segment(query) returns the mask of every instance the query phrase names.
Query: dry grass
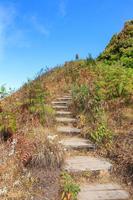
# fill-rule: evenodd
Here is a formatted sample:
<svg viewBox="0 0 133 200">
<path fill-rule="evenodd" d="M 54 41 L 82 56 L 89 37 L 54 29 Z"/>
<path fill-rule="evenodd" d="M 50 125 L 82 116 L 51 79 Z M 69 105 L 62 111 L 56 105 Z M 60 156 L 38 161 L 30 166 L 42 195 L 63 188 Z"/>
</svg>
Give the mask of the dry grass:
<svg viewBox="0 0 133 200">
<path fill-rule="evenodd" d="M 17 199 L 18 200 L 28 200 L 35 196 L 41 199 L 43 193 L 43 189 L 36 188 L 36 185 L 39 184 L 37 177 L 32 173 L 33 169 L 38 173 L 38 169 L 42 171 L 42 175 L 49 171 L 49 175 L 53 170 L 59 170 L 63 162 L 63 158 L 64 154 L 61 147 L 58 143 L 57 138 L 50 135 L 51 129 L 45 129 L 40 126 L 29 131 L 28 138 L 20 136 L 17 144 L 16 145 L 15 152 L 11 154 L 12 149 L 9 144 L 7 149 L 7 144 L 1 144 L 1 155 L 0 160 L 3 161 L 0 166 L 0 199 L 3 200 Z M 22 152 L 24 152 L 29 150 L 32 154 L 32 161 L 28 163 L 26 168 L 22 165 L 21 158 Z M 30 151 L 29 147 L 32 148 L 31 143 L 36 143 L 36 149 Z M 51 176 L 50 180 L 51 182 L 52 178 Z M 50 185 L 49 188 L 50 190 Z"/>
<path fill-rule="evenodd" d="M 40 129 L 35 129 L 32 136 L 36 141 L 37 149 L 36 147 L 36 152 L 33 154 L 32 159 L 30 166 L 40 168 L 44 168 L 49 170 L 55 168 L 59 168 L 62 166 L 64 159 L 64 153 L 62 148 L 58 142 L 57 136 L 50 133 L 50 130 L 47 129 L 47 133 L 45 133 L 45 128 L 44 130 Z"/>
<path fill-rule="evenodd" d="M 39 185 L 34 175 L 28 172 L 33 170 L 37 173 L 42 170 L 41 174 L 45 174 L 46 171 L 53 170 L 57 171 L 61 166 L 63 162 L 64 154 L 56 138 L 49 137 L 47 136 L 52 134 L 51 127 L 54 126 L 54 113 L 50 106 L 45 106 L 45 122 L 43 126 L 41 124 L 38 117 L 37 113 L 31 115 L 26 108 L 20 106 L 20 100 L 24 98 L 24 87 L 22 89 L 10 97 L 5 99 L 1 104 L 3 110 L 9 111 L 15 114 L 16 120 L 16 133 L 27 141 L 27 144 L 36 144 L 35 150 L 31 148 L 32 159 L 28 166 L 28 169 L 23 169 L 23 167 L 20 163 L 20 152 L 29 151 L 28 146 L 25 146 L 24 143 L 20 142 L 18 147 L 18 151 L 13 155 L 8 158 L 8 154 L 10 150 L 5 144 L 1 144 L 1 153 L 0 160 L 4 161 L 0 166 L 0 177 L 1 181 L 0 189 L 6 187 L 8 191 L 0 197 L 0 199 L 4 200 L 8 199 L 20 199 L 29 200 L 33 196 L 39 196 L 35 199 L 41 199 L 42 195 L 42 190 L 35 190 L 37 184 Z M 118 99 L 117 98 L 118 102 L 114 102 L 114 100 L 107 105 L 107 110 L 105 107 L 109 128 L 115 132 L 117 136 L 116 142 L 114 146 L 114 152 L 111 148 L 107 153 L 106 156 L 114 157 L 118 163 L 118 167 L 123 175 L 130 178 L 133 175 L 126 172 L 132 172 L 132 169 L 129 170 L 128 164 L 132 167 L 132 157 L 131 153 L 132 149 L 132 132 L 130 132 L 132 124 L 132 108 L 126 107 L 125 103 Z M 50 103 L 52 99 L 53 99 L 59 95 L 63 94 L 71 88 L 72 84 L 77 81 L 79 85 L 83 84 L 87 84 L 91 87 L 93 87 L 96 76 L 97 76 L 95 70 L 91 70 L 88 66 L 85 67 L 85 61 L 80 61 L 78 62 L 74 62 L 66 63 L 64 67 L 55 69 L 50 74 L 50 72 L 46 75 L 41 77 L 41 81 L 44 86 L 44 89 L 48 91 L 48 94 L 46 98 L 46 103 Z M 90 124 L 91 120 L 89 121 L 84 118 L 84 113 L 81 112 L 79 122 L 80 120 L 80 126 L 83 130 L 83 134 L 84 136 L 94 128 L 95 124 Z M 45 185 L 48 183 L 45 181 Z M 49 183 L 52 178 L 51 176 Z M 127 181 L 130 183 L 130 180 Z M 116 145 L 121 144 L 118 146 Z"/>
<path fill-rule="evenodd" d="M 26 171 L 24 172 L 20 166 L 19 161 L 16 155 L 13 155 L 5 158 L 7 159 L 2 164 L 0 167 L 0 199 L 2 200 L 19 199 L 17 200 L 28 199 L 32 194 L 32 184 L 35 180 L 32 179 L 29 175 L 28 171 Z"/>
</svg>

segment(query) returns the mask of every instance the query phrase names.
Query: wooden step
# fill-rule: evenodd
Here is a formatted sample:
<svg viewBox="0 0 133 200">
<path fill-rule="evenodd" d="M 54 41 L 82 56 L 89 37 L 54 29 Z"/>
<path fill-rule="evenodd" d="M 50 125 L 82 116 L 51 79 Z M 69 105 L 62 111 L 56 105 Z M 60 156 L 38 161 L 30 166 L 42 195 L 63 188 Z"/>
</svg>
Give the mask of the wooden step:
<svg viewBox="0 0 133 200">
<path fill-rule="evenodd" d="M 62 101 L 68 101 L 72 100 L 72 97 L 70 96 L 64 96 L 66 97 L 61 97 L 57 98 L 57 100 Z"/>
<path fill-rule="evenodd" d="M 93 150 L 95 149 L 95 145 L 90 142 L 92 141 L 89 141 L 89 140 L 77 137 L 73 137 L 69 138 L 66 138 L 60 141 L 61 144 L 65 146 L 65 148 L 69 149 L 80 150 Z"/>
<path fill-rule="evenodd" d="M 68 108 L 68 106 L 55 105 L 51 107 L 54 109 L 59 110 L 67 110 Z"/>
<path fill-rule="evenodd" d="M 67 98 L 72 98 L 72 95 L 70 93 L 69 95 L 65 95 L 62 97 Z"/>
<path fill-rule="evenodd" d="M 68 102 L 64 101 L 53 101 L 52 104 L 55 105 L 68 105 Z"/>
<path fill-rule="evenodd" d="M 69 158 L 67 158 L 64 168 L 65 170 L 71 173 L 80 173 L 88 171 L 89 172 L 98 172 L 99 174 L 101 173 L 105 173 L 110 172 L 112 168 L 112 164 L 107 161 L 106 160 L 102 158 L 98 158 L 91 156 L 73 156 Z"/>
<path fill-rule="evenodd" d="M 57 110 L 56 115 L 64 116 L 68 116 L 72 115 L 72 112 L 66 111 L 58 111 Z"/>
<path fill-rule="evenodd" d="M 56 121 L 58 122 L 65 123 L 72 123 L 76 122 L 76 119 L 74 118 L 60 117 L 56 117 Z"/>
<path fill-rule="evenodd" d="M 129 193 L 124 190 L 117 184 L 113 183 L 109 183 L 101 184 L 93 183 L 91 184 L 85 184 L 80 186 L 81 191 L 80 192 L 78 195 L 78 200 L 128 200 L 129 198 Z"/>
<path fill-rule="evenodd" d="M 58 128 L 57 126 L 57 130 L 59 133 L 72 134 L 79 134 L 81 130 L 80 129 L 68 126 L 59 126 Z"/>
</svg>

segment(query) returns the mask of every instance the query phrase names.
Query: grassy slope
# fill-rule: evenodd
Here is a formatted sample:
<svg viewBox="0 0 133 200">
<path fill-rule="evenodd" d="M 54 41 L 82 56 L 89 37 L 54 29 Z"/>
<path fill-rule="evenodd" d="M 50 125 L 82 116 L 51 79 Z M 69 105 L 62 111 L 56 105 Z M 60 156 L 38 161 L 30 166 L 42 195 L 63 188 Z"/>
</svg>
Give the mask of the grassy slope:
<svg viewBox="0 0 133 200">
<path fill-rule="evenodd" d="M 129 20 L 131 21 L 126 22 L 124 27 L 122 31 L 118 34 L 115 34 L 112 38 L 110 42 L 107 46 L 105 50 L 98 58 L 98 60 L 101 60 L 105 62 L 106 63 L 111 64 L 113 62 L 119 62 L 124 66 L 128 67 L 132 67 L 133 69 L 133 20 Z"/>
<path fill-rule="evenodd" d="M 124 45 L 123 53 L 125 50 L 125 41 L 132 46 L 132 22 L 130 22 L 130 28 L 125 28 L 117 37 L 118 42 L 116 43 L 114 39 L 97 61 L 94 61 L 90 58 L 86 60 L 80 60 L 71 62 L 67 62 L 62 66 L 56 68 L 44 74 L 40 74 L 35 80 L 27 83 L 17 92 L 10 97 L 4 100 L 1 104 L 1 128 L 10 129 L 14 136 L 19 138 L 19 145 L 17 148 L 17 152 L 30 151 L 33 157 L 34 162 L 34 170 L 38 168 L 38 160 L 36 156 L 37 151 L 39 156 L 42 151 L 44 156 L 39 161 L 39 165 L 48 153 L 47 149 L 49 148 L 55 151 L 55 145 L 57 153 L 55 158 L 61 155 L 58 153 L 60 149 L 55 141 L 54 146 L 51 146 L 46 136 L 54 127 L 54 112 L 47 104 L 55 97 L 59 94 L 66 92 L 71 89 L 73 96 L 73 109 L 75 114 L 79 115 L 79 126 L 82 130 L 83 136 L 91 139 L 98 144 L 100 148 L 99 152 L 115 161 L 117 165 L 117 169 L 128 183 L 132 184 L 133 168 L 133 158 L 131 154 L 133 150 L 132 131 L 132 125 L 133 107 L 132 103 L 133 97 L 133 69 L 129 68 L 132 62 L 132 53 L 129 58 L 129 67 L 126 61 L 126 67 L 122 67 L 125 63 L 119 53 L 121 48 L 117 48 L 117 43 L 120 47 L 118 37 L 128 37 L 128 39 L 123 41 Z M 36 179 L 29 179 L 26 175 L 22 185 L 15 188 L 12 186 L 17 179 L 21 180 L 22 174 L 20 167 L 22 168 L 21 158 L 21 154 L 16 154 L 4 161 L 4 165 L 0 167 L 0 172 L 4 169 L 8 176 L 13 178 L 8 185 L 8 178 L 4 179 L 1 174 L 1 185 L 7 185 L 10 195 L 15 195 L 16 192 L 21 198 L 28 199 L 33 192 L 34 185 L 36 185 Z M 7 144 L 3 142 L 1 146 L 3 152 L 1 156 L 4 159 L 7 152 Z M 37 148 L 26 149 L 27 147 L 24 141 L 25 139 L 28 145 L 37 142 Z M 51 158 L 52 167 L 58 167 L 62 162 L 62 156 L 59 157 L 60 163 L 54 162 Z M 112 61 L 112 56 L 112 55 L 119 54 L 118 58 Z M 133 52 L 131 50 L 128 45 L 128 54 Z M 30 195 L 28 192 L 27 185 L 30 185 Z M 13 167 L 17 165 L 17 172 Z M 9 162 L 12 167 L 9 170 Z M 131 31 L 131 35 L 126 33 Z M 117 51 L 111 50 L 109 49 L 117 49 Z M 43 191 L 36 191 L 36 193 L 41 192 Z M 47 168 L 47 163 L 44 164 Z M 30 169 L 31 172 L 33 165 Z M 14 177 L 15 172 L 17 175 Z"/>
<path fill-rule="evenodd" d="M 2 188 L 2 191 L 0 190 L 0 199 L 9 199 L 14 198 L 28 200 L 33 196 L 34 198 L 40 200 L 46 198 L 51 199 L 58 198 L 59 180 L 58 182 L 59 170 L 61 165 L 63 161 L 63 154 L 62 150 L 56 139 L 52 140 L 46 136 L 54 132 L 54 112 L 51 107 L 47 105 L 51 98 L 49 93 L 46 88 L 45 83 L 40 75 L 33 81 L 31 81 L 26 84 L 17 92 L 11 96 L 3 100 L 1 103 L 0 119 L 1 139 L 3 139 L 3 131 L 7 131 L 9 135 L 13 136 L 9 139 L 17 142 L 15 146 L 15 150 L 12 154 L 13 145 L 10 141 L 6 142 L 1 141 L 0 149 L 1 153 L 0 160 L 2 160 L 2 164 L 0 166 L 0 189 Z M 5 192 L 1 195 L 4 188 Z M 23 159 L 26 157 L 26 160 Z"/>
<path fill-rule="evenodd" d="M 55 70 L 54 73 L 49 74 L 49 80 L 54 80 L 54 83 L 48 81 L 48 87 L 56 82 L 57 92 L 60 86 L 65 88 L 63 90 L 71 89 L 73 94 L 73 102 L 74 112 L 79 115 L 79 126 L 82 130 L 83 136 L 90 138 L 95 142 L 99 144 L 100 149 L 99 153 L 101 153 L 115 161 L 117 170 L 128 184 L 133 184 L 133 157 L 131 153 L 133 150 L 133 131 L 132 127 L 133 111 L 133 68 L 133 20 L 125 23 L 123 30 L 118 34 L 113 37 L 103 53 L 98 58 L 96 62 L 91 59 L 75 61 L 75 62 L 66 63 L 62 69 Z"/>
</svg>

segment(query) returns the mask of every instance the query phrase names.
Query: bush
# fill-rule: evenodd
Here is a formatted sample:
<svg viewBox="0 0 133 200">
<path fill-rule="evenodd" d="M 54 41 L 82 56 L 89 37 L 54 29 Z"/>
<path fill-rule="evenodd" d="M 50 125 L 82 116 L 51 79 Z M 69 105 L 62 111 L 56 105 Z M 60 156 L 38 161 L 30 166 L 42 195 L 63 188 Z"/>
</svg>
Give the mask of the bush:
<svg viewBox="0 0 133 200">
<path fill-rule="evenodd" d="M 72 92 L 73 100 L 76 106 L 80 111 L 84 111 L 86 108 L 89 95 L 89 89 L 87 85 L 83 84 L 79 86 L 76 84 L 77 85 L 73 85 L 72 90 Z"/>
<path fill-rule="evenodd" d="M 13 131 L 11 132 L 15 132 L 16 130 L 16 118 L 14 113 L 5 111 L 3 112 L 1 112 L 0 115 L 0 131 L 5 131 L 9 129 Z"/>
<path fill-rule="evenodd" d="M 86 59 L 86 64 L 89 65 L 96 65 L 95 59 L 93 59 L 93 57 L 91 55 L 90 53 Z"/>
<path fill-rule="evenodd" d="M 97 129 L 95 132 L 91 133 L 91 137 L 93 140 L 95 142 L 99 144 L 103 144 L 112 142 L 113 136 L 111 131 L 107 129 L 107 127 L 103 124 L 101 124 Z"/>
<path fill-rule="evenodd" d="M 61 200 L 69 199 L 73 200 L 77 200 L 77 196 L 80 191 L 80 189 L 79 185 L 75 183 L 75 182 L 71 176 L 65 172 L 64 173 L 63 172 L 61 176 L 62 178 L 62 190 L 63 192 Z"/>
<path fill-rule="evenodd" d="M 40 78 L 34 81 L 30 81 L 30 79 L 27 84 L 26 83 L 23 89 L 23 95 L 21 99 L 21 107 L 24 111 L 24 109 L 28 110 L 30 114 L 37 116 L 38 116 L 39 120 L 43 126 L 45 122 L 46 105 L 45 107 L 46 102 L 46 98 L 48 94 L 47 91 L 42 83 Z"/>
<path fill-rule="evenodd" d="M 7 91 L 5 86 L 3 85 L 1 86 L 0 87 L 0 98 L 4 98 L 5 97 L 8 95 L 8 91 Z"/>
<path fill-rule="evenodd" d="M 45 134 L 41 132 L 41 129 L 39 133 L 38 130 L 36 134 L 36 131 L 34 136 L 36 139 L 37 146 L 35 154 L 32 157 L 31 166 L 33 167 L 42 168 L 49 169 L 47 170 L 53 169 L 60 168 L 62 165 L 64 161 L 64 154 L 63 150 L 60 145 L 56 139 L 56 137 L 51 135 L 52 136 L 45 135 Z M 39 139 L 40 137 L 41 139 L 41 140 Z"/>
<path fill-rule="evenodd" d="M 131 57 L 123 56 L 120 58 L 121 64 L 122 62 L 124 66 L 129 68 L 133 68 L 133 56 Z"/>
<path fill-rule="evenodd" d="M 131 96 L 133 91 L 133 71 L 131 68 L 127 69 L 122 67 L 110 66 L 100 66 L 98 70 L 100 70 L 100 76 L 98 76 L 96 83 L 99 88 L 99 92 L 102 96 L 103 99 L 106 100 L 120 97 L 124 97 L 127 98 Z"/>
<path fill-rule="evenodd" d="M 87 115 L 88 115 L 89 119 L 92 123 L 95 122 L 96 122 L 99 117 L 99 113 L 101 109 L 102 96 L 101 98 L 99 91 L 99 87 L 97 85 L 93 88 L 90 89 L 88 85 L 84 84 L 83 84 L 79 86 L 78 85 L 74 85 L 72 89 L 72 92 L 73 100 L 76 110 L 77 108 L 78 113 L 82 112 Z"/>
<path fill-rule="evenodd" d="M 109 43 L 102 54 L 96 59 L 99 60 L 100 60 L 106 63 L 107 64 L 113 64 L 120 61 L 122 66 L 124 66 L 128 68 L 133 68 L 133 24 L 132 26 L 133 20 L 130 21 L 126 22 L 126 23 L 122 31 L 118 34 L 113 36 Z"/>
</svg>

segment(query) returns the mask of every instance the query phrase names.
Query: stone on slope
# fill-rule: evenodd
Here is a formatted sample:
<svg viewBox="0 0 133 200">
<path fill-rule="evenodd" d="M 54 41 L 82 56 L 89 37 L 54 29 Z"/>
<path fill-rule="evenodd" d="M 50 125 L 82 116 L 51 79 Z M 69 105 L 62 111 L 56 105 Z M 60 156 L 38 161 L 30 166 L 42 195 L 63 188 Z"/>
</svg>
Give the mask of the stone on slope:
<svg viewBox="0 0 133 200">
<path fill-rule="evenodd" d="M 58 128 L 57 126 L 57 130 L 59 133 L 72 134 L 79 134 L 80 133 L 80 129 L 72 127 L 66 126 L 59 126 Z"/>
<path fill-rule="evenodd" d="M 55 105 L 67 105 L 69 103 L 65 101 L 53 101 L 52 104 Z"/>
<path fill-rule="evenodd" d="M 57 110 L 56 115 L 65 116 L 73 115 L 72 114 L 72 112 L 66 111 L 58 111 Z"/>
<path fill-rule="evenodd" d="M 110 183 L 106 183 L 104 184 L 87 184 L 80 186 L 81 191 L 80 192 L 78 195 L 78 200 L 128 200 L 129 198 L 129 194 L 124 190 L 117 184 Z"/>
<path fill-rule="evenodd" d="M 67 123 L 71 123 L 76 122 L 76 119 L 74 118 L 60 117 L 56 117 L 56 121 L 58 122 Z"/>
<path fill-rule="evenodd" d="M 107 161 L 106 160 L 102 158 L 98 158 L 90 156 L 73 156 L 71 157 L 66 159 L 66 163 L 65 164 L 64 169 L 68 171 L 68 172 L 77 173 L 88 171 L 93 172 L 100 172 L 98 173 L 105 172 L 109 172 L 112 168 L 112 164 Z"/>
<path fill-rule="evenodd" d="M 67 96 L 58 98 L 56 99 L 62 101 L 67 101 L 72 100 L 72 97 L 70 96 Z"/>
<path fill-rule="evenodd" d="M 89 140 L 77 137 L 70 137 L 72 138 L 67 138 L 60 141 L 60 143 L 66 147 L 68 149 L 74 149 L 79 150 L 77 149 L 81 150 L 84 149 L 89 150 L 93 150 L 95 149 L 95 145 L 90 142 L 92 141 L 89 141 Z"/>
<path fill-rule="evenodd" d="M 62 97 L 67 98 L 72 98 L 72 95 L 70 93 L 69 95 L 65 95 Z"/>
<path fill-rule="evenodd" d="M 68 106 L 65 106 L 61 105 L 63 106 L 59 105 L 55 105 L 51 107 L 53 107 L 53 109 L 61 110 L 60 109 L 62 110 L 63 109 L 66 109 L 64 110 L 68 109 Z"/>
</svg>

